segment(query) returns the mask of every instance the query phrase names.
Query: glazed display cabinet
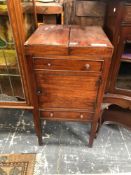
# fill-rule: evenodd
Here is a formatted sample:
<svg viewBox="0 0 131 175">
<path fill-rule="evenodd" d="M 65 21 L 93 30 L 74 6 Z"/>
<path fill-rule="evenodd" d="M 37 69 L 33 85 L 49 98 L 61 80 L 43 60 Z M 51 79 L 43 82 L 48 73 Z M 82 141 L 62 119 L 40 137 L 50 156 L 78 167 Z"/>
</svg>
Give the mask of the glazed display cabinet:
<svg viewBox="0 0 131 175">
<path fill-rule="evenodd" d="M 8 107 L 27 108 L 31 106 L 31 102 L 30 95 L 28 91 L 29 87 L 27 70 L 26 65 L 27 67 L 24 57 L 23 44 L 26 39 L 30 36 L 35 29 L 35 23 L 33 18 L 34 14 L 33 15 L 34 9 L 34 5 L 32 0 L 22 0 L 24 1 L 18 0 L 3 0 L 1 1 L 0 2 L 0 106 L 3 107 Z"/>
<path fill-rule="evenodd" d="M 113 104 L 118 106 L 122 108 L 123 109 L 118 110 L 118 108 L 112 112 L 113 111 L 106 111 L 106 115 L 104 115 L 104 120 L 109 121 L 117 122 L 118 123 L 123 124 L 131 128 L 131 110 L 130 112 L 131 106 L 131 2 L 129 1 L 109 1 L 107 7 L 107 14 L 105 22 L 105 30 L 112 43 L 114 46 L 114 53 L 112 59 L 108 80 L 105 97 L 104 100 L 109 106 Z"/>
</svg>

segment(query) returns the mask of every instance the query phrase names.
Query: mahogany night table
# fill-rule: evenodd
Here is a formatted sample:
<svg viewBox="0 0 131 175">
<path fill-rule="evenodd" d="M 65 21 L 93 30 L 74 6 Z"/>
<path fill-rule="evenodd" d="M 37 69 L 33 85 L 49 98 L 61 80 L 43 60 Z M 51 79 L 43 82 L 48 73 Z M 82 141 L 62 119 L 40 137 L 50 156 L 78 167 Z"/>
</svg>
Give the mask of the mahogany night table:
<svg viewBox="0 0 131 175">
<path fill-rule="evenodd" d="M 112 45 L 103 31 L 101 27 L 86 27 L 74 26 L 52 25 L 41 25 L 32 35 L 25 43 L 25 51 L 28 68 L 28 71 L 30 78 L 32 97 L 33 113 L 36 132 L 38 138 L 39 144 L 42 144 L 42 136 L 41 121 L 46 119 L 49 120 L 72 121 L 91 122 L 91 128 L 89 140 L 89 147 L 91 147 L 93 143 L 93 140 L 96 134 L 98 123 L 101 117 L 103 96 L 110 65 L 113 49 Z"/>
</svg>

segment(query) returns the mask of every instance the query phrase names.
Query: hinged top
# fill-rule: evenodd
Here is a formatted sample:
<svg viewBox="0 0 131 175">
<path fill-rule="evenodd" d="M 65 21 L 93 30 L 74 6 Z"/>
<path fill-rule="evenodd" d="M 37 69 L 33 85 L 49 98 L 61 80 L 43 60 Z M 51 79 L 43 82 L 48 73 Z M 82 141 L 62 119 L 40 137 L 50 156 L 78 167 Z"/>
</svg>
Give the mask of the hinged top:
<svg viewBox="0 0 131 175">
<path fill-rule="evenodd" d="M 58 25 L 40 25 L 38 28 L 25 43 L 25 47 L 27 48 L 27 52 L 34 54 L 32 53 L 37 52 L 44 52 L 46 54 L 60 55 L 61 54 L 67 55 L 68 54 L 68 50 L 69 34 L 69 28 L 68 26 Z"/>
<path fill-rule="evenodd" d="M 79 55 L 88 54 L 99 54 L 104 55 L 109 53 L 113 51 L 112 50 L 113 47 L 106 35 L 101 27 L 97 26 L 91 26 L 83 27 L 77 26 L 73 26 L 71 27 L 70 36 L 70 41 L 69 46 L 70 50 L 70 54 L 75 54 Z"/>
<path fill-rule="evenodd" d="M 112 54 L 112 46 L 109 40 L 103 31 L 101 27 L 95 27 L 89 26 L 87 27 L 73 26 L 53 25 L 41 25 L 32 35 L 25 43 L 25 50 L 26 54 L 37 54 L 38 52 L 47 55 L 84 55 L 89 54 L 94 55 L 92 54 L 104 55 L 108 55 L 108 56 Z"/>
<path fill-rule="evenodd" d="M 68 26 L 58 25 L 40 25 L 38 28 L 26 42 L 25 45 L 48 45 L 68 47 L 69 33 L 69 28 Z"/>
<path fill-rule="evenodd" d="M 73 26 L 71 27 L 70 38 L 70 43 L 69 47 L 74 47 L 72 46 L 81 47 L 112 47 L 111 42 L 110 44 L 109 40 L 104 32 L 101 27 L 95 26 L 81 27 L 77 26 Z"/>
</svg>

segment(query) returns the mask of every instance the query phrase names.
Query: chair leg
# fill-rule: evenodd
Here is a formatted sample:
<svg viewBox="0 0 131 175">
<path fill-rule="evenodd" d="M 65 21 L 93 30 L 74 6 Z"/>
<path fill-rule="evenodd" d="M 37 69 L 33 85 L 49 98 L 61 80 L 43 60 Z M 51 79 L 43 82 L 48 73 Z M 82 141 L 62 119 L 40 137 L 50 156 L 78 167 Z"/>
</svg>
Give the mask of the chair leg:
<svg viewBox="0 0 131 175">
<path fill-rule="evenodd" d="M 35 128 L 36 134 L 38 138 L 38 142 L 40 146 L 41 145 L 43 144 L 42 139 L 42 130 L 40 116 L 39 111 L 37 109 L 33 109 L 33 115 Z"/>
<path fill-rule="evenodd" d="M 98 122 L 96 121 L 97 122 L 92 122 L 91 126 L 91 130 L 90 135 L 88 147 L 90 147 L 91 148 L 93 144 L 94 139 L 96 135 L 97 125 L 98 127 Z"/>
</svg>

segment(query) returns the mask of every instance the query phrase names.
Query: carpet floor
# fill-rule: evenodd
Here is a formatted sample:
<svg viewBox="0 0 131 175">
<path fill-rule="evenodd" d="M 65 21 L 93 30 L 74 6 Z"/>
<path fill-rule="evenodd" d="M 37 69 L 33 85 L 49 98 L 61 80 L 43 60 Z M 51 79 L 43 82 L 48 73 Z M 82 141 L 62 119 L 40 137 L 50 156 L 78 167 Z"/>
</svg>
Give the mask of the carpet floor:
<svg viewBox="0 0 131 175">
<path fill-rule="evenodd" d="M 34 154 L 0 154 L 0 175 L 32 175 L 34 174 L 35 160 L 36 155 Z"/>
</svg>

